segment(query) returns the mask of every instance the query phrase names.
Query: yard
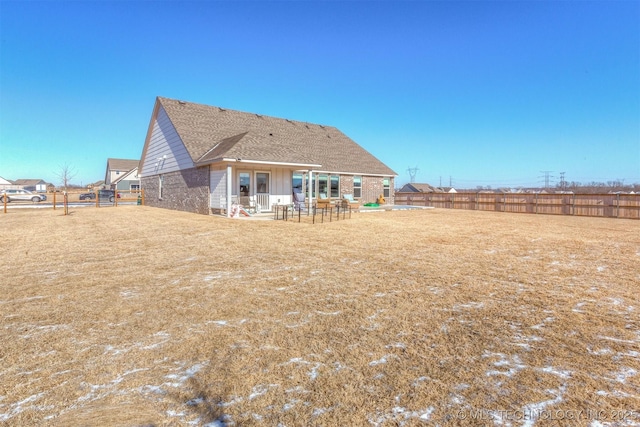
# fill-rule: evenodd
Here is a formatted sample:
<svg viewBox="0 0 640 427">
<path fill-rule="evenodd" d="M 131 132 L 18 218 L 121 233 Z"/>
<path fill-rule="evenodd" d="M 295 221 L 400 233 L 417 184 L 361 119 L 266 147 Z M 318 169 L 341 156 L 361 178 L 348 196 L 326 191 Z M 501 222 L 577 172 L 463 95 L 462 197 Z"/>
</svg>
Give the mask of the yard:
<svg viewBox="0 0 640 427">
<path fill-rule="evenodd" d="M 21 209 L 0 215 L 3 255 L 0 259 L 0 425 L 182 426 L 431 425 L 640 425 L 640 222 L 632 220 L 498 213 L 444 209 L 356 214 L 349 220 L 320 224 L 274 221 L 242 221 L 136 206 L 63 211 Z"/>
</svg>

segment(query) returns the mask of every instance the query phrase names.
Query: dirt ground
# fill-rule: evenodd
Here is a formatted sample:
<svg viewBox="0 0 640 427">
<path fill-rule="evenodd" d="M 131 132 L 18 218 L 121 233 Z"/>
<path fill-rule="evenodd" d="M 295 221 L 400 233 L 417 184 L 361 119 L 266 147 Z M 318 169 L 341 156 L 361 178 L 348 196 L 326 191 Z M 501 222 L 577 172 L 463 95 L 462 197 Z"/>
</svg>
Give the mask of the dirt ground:
<svg viewBox="0 0 640 427">
<path fill-rule="evenodd" d="M 0 425 L 103 426 L 183 426 L 489 425 L 640 425 L 640 221 L 450 210 L 399 211 L 355 214 L 348 220 L 321 224 L 235 220 L 136 206 L 112 208 L 76 208 L 65 217 L 60 209 L 18 209 L 0 215 L 2 250 L 0 268 Z"/>
</svg>

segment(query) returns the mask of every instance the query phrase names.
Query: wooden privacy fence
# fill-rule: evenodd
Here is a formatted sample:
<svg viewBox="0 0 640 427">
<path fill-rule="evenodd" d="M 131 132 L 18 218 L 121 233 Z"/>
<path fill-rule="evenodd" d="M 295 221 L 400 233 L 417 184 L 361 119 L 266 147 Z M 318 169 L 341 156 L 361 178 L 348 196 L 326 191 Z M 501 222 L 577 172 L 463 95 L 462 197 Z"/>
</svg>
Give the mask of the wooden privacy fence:
<svg viewBox="0 0 640 427">
<path fill-rule="evenodd" d="M 640 219 L 640 194 L 555 194 L 533 193 L 485 193 L 481 192 L 437 193 L 413 193 L 395 192 L 395 205 L 407 205 L 426 206 L 442 208 L 478 210 L 505 212 L 586 216 L 616 218 Z"/>
</svg>

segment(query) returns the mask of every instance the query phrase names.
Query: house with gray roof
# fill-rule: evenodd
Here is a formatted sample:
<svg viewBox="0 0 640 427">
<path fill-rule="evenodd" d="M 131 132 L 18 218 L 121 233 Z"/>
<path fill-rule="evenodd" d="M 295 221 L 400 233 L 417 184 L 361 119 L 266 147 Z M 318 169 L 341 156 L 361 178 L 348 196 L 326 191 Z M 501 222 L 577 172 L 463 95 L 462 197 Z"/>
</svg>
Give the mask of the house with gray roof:
<svg viewBox="0 0 640 427">
<path fill-rule="evenodd" d="M 138 175 L 138 168 L 139 160 L 128 159 L 108 158 L 105 174 L 104 187 L 115 190 L 123 190 L 127 191 L 140 189 L 140 179 Z"/>
<path fill-rule="evenodd" d="M 34 192 L 47 192 L 47 186 L 48 186 L 47 182 L 41 179 L 18 179 L 13 181 L 14 186 L 18 188 Z"/>
<path fill-rule="evenodd" d="M 421 192 L 426 193 L 442 192 L 442 191 L 428 184 L 424 183 L 407 183 L 398 191 L 402 193 L 408 192 L 417 193 Z"/>
<path fill-rule="evenodd" d="M 139 166 L 139 173 L 147 205 L 205 214 L 218 213 L 229 214 L 231 203 L 259 205 L 262 211 L 270 211 L 274 205 L 293 203 L 293 191 L 305 193 L 307 203 L 312 202 L 321 194 L 338 201 L 347 193 L 364 203 L 374 201 L 382 194 L 388 203 L 393 203 L 393 189 L 396 173 L 335 127 L 309 123 L 158 97 L 153 110 Z"/>
</svg>

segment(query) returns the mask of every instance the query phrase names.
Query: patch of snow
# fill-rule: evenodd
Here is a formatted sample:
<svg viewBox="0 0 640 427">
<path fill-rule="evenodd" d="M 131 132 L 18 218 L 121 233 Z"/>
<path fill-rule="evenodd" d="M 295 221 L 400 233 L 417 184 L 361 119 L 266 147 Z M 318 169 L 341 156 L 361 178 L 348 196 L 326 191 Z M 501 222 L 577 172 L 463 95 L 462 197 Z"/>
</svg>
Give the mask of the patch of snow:
<svg viewBox="0 0 640 427">
<path fill-rule="evenodd" d="M 571 371 L 558 369 L 550 366 L 548 366 L 541 369 L 543 372 L 553 374 L 565 379 L 569 378 L 571 375 Z"/>
<path fill-rule="evenodd" d="M 387 359 L 386 356 L 384 356 L 378 360 L 371 361 L 369 364 L 369 366 L 376 366 L 381 364 L 385 364 L 387 363 Z"/>
<path fill-rule="evenodd" d="M 406 348 L 405 344 L 401 343 L 397 342 L 399 343 L 395 343 L 391 344 L 385 346 L 385 348 L 395 348 L 404 349 Z"/>
<path fill-rule="evenodd" d="M 628 367 L 622 367 L 620 371 L 617 373 L 616 378 L 617 382 L 625 383 L 627 379 L 634 376 L 638 373 L 635 369 Z"/>
<path fill-rule="evenodd" d="M 17 415 L 25 410 L 24 405 L 34 402 L 41 398 L 45 393 L 39 393 L 34 395 L 33 395 L 26 398 L 21 401 L 14 403 L 10 405 L 10 411 L 4 414 L 0 413 L 0 421 L 5 421 Z"/>
<path fill-rule="evenodd" d="M 613 352 L 610 348 L 606 348 L 595 350 L 593 350 L 591 346 L 587 346 L 587 350 L 589 354 L 598 356 L 603 355 L 612 354 Z"/>
<path fill-rule="evenodd" d="M 228 321 L 224 320 L 218 320 L 214 321 L 208 321 L 204 323 L 207 324 L 215 324 L 220 326 L 224 326 L 228 324 Z"/>
<path fill-rule="evenodd" d="M 258 397 L 262 396 L 268 392 L 270 388 L 276 388 L 280 386 L 276 384 L 270 384 L 268 385 L 259 385 L 255 386 L 252 388 L 252 392 L 249 396 L 249 400 L 252 400 Z"/>
<path fill-rule="evenodd" d="M 566 385 L 562 385 L 558 390 L 547 390 L 547 392 L 556 396 L 554 398 L 546 401 L 535 403 L 530 404 L 523 407 L 523 413 L 530 415 L 524 418 L 523 421 L 522 426 L 531 427 L 535 425 L 537 420 L 541 414 L 545 414 L 544 408 L 550 405 L 558 404 L 563 401 L 562 397 L 566 389 Z"/>
<path fill-rule="evenodd" d="M 607 340 L 616 342 L 620 343 L 631 344 L 637 344 L 637 341 L 619 339 L 617 338 L 602 336 L 598 336 L 599 339 Z"/>
<path fill-rule="evenodd" d="M 504 375 L 510 377 L 517 373 L 519 371 L 527 367 L 527 366 L 522 363 L 518 355 L 511 356 L 511 361 L 504 353 L 491 353 L 485 352 L 484 357 L 490 357 L 497 356 L 501 359 L 493 363 L 494 366 L 499 367 L 510 367 L 506 370 L 490 370 L 486 372 L 486 376 L 491 376 Z"/>
</svg>

